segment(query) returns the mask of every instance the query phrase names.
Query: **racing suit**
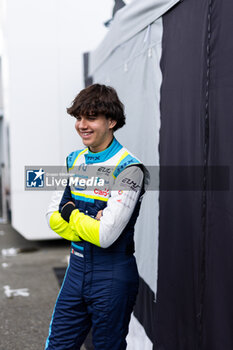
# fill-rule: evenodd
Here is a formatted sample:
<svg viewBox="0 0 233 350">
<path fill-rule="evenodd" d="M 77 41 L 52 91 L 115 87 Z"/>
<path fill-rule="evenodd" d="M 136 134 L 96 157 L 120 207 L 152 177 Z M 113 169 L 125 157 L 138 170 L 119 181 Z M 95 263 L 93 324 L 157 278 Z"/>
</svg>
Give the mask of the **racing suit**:
<svg viewBox="0 0 233 350">
<path fill-rule="evenodd" d="M 104 190 L 101 190 L 94 186 L 92 190 L 88 191 L 76 184 L 67 186 L 63 194 L 58 192 L 54 194 L 47 213 L 47 217 L 50 227 L 61 236 L 72 241 L 70 261 L 54 310 L 45 349 L 50 350 L 78 350 L 83 343 L 92 326 L 93 342 L 96 350 L 122 350 L 126 348 L 126 336 L 128 332 L 128 326 L 138 290 L 138 274 L 134 254 L 134 243 L 133 239 L 134 227 L 139 212 L 143 190 L 144 171 L 140 162 L 131 154 L 114 138 L 110 146 L 102 152 L 92 153 L 88 148 L 71 153 L 67 158 L 67 167 L 69 172 L 75 169 L 76 176 L 85 177 L 87 166 L 91 167 L 99 178 L 103 176 L 106 180 Z M 61 213 L 63 206 L 69 201 L 74 201 L 75 207 L 67 221 L 62 218 Z M 95 218 L 99 210 L 104 210 L 99 222 Z"/>
</svg>

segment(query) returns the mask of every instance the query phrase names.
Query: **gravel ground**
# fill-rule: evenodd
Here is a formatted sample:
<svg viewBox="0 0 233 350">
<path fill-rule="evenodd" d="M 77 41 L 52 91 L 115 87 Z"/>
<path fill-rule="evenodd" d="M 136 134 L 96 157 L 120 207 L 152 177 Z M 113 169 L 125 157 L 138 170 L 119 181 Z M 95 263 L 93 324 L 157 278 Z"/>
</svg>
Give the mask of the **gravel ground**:
<svg viewBox="0 0 233 350">
<path fill-rule="evenodd" d="M 0 224 L 0 307 L 1 311 L 0 324 L 0 331 L 1 337 L 0 346 L 0 350 L 43 350 L 53 309 L 59 289 L 59 285 L 53 270 L 54 267 L 65 267 L 67 264 L 67 257 L 69 253 L 69 246 L 68 242 L 61 240 L 38 242 L 27 241 L 22 237 L 8 224 Z M 11 256 L 4 256 L 5 250 L 13 247 L 21 249 L 18 254 Z M 86 350 L 83 346 L 81 350 Z"/>
</svg>

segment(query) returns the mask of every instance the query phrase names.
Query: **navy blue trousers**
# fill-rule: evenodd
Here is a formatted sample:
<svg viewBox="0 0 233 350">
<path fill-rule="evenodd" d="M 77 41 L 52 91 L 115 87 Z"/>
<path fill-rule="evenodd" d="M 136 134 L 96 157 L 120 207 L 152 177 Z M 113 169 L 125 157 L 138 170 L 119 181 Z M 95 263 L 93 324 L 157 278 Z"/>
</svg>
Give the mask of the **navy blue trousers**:
<svg viewBox="0 0 233 350">
<path fill-rule="evenodd" d="M 45 349 L 48 350 L 79 350 L 91 328 L 92 328 L 93 342 L 95 350 L 122 350 L 126 349 L 126 338 L 128 331 L 128 326 L 138 290 L 138 273 L 134 255 L 128 255 L 124 252 L 110 252 L 100 248 L 88 246 L 82 243 L 74 244 L 72 242 L 70 261 L 54 310 Z"/>
</svg>

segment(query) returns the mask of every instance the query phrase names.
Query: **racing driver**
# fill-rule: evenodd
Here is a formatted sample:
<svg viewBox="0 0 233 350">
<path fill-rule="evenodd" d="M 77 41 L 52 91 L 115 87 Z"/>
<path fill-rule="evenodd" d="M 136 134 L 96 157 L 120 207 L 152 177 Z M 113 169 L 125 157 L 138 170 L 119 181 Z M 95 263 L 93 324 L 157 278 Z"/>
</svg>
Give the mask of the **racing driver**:
<svg viewBox="0 0 233 350">
<path fill-rule="evenodd" d="M 90 169 L 97 177 L 105 180 L 103 189 L 98 188 L 98 184 L 90 188 L 77 186 L 69 183 L 63 193 L 59 191 L 54 193 L 46 215 L 51 229 L 64 238 L 71 241 L 70 260 L 62 286 L 58 296 L 52 317 L 45 349 L 50 350 L 79 350 L 92 327 L 93 342 L 95 350 L 121 350 L 126 349 L 126 339 L 130 317 L 135 302 L 138 289 L 138 274 L 134 254 L 134 226 L 139 212 L 142 196 L 144 192 L 144 165 L 114 138 L 114 132 L 125 124 L 124 107 L 113 88 L 104 85 L 94 84 L 82 90 L 75 98 L 70 108 L 67 109 L 68 114 L 76 118 L 75 127 L 86 148 L 71 153 L 67 158 L 67 168 L 69 173 L 73 172 L 81 178 L 90 177 L 87 170 Z"/>
</svg>

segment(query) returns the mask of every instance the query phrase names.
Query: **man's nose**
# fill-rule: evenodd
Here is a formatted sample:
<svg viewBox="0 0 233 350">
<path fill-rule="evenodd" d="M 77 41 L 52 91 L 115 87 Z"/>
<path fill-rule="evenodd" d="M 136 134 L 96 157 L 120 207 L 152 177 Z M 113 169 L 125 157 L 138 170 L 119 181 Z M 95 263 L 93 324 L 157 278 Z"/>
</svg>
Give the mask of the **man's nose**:
<svg viewBox="0 0 233 350">
<path fill-rule="evenodd" d="M 86 129 L 87 127 L 87 122 L 85 118 L 81 118 L 80 122 L 79 123 L 79 128 L 82 129 Z"/>
</svg>

